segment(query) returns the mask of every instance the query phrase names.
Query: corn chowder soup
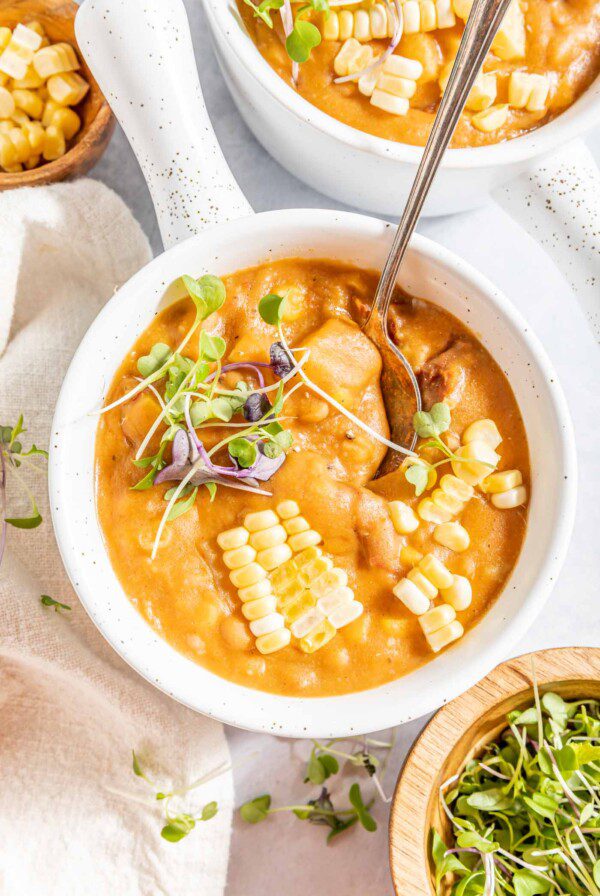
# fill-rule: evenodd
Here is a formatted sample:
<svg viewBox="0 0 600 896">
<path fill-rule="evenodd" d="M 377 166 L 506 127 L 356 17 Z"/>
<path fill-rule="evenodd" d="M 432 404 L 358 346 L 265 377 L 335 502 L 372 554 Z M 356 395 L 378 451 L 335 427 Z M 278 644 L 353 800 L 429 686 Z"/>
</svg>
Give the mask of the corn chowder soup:
<svg viewBox="0 0 600 896">
<path fill-rule="evenodd" d="M 267 0 L 258 6 L 248 0 L 237 0 L 241 16 L 258 49 L 276 72 L 313 105 L 347 125 L 386 139 L 424 146 L 449 75 L 473 0 L 369 0 L 341 3 L 331 0 L 311 0 L 305 4 Z M 516 137 L 544 124 L 571 105 L 596 77 L 600 68 L 600 0 L 513 0 L 468 100 L 453 137 L 454 147 L 480 146 Z"/>
<path fill-rule="evenodd" d="M 518 557 L 526 527 L 529 469 L 527 439 L 514 395 L 499 366 L 464 324 L 433 304 L 397 292 L 390 314 L 391 335 L 417 371 L 425 409 L 412 420 L 419 438 L 415 454 L 392 444 L 380 383 L 382 361 L 377 349 L 361 330 L 379 275 L 334 262 L 290 259 L 241 271 L 227 277 L 183 277 L 189 296 L 159 313 L 125 358 L 110 388 L 97 433 L 96 462 L 98 513 L 112 564 L 127 595 L 153 628 L 182 653 L 221 676 L 244 685 L 280 694 L 318 696 L 347 693 L 387 683 L 425 663 L 478 622 L 500 593 Z M 390 474 L 376 475 L 389 449 L 401 462 Z"/>
</svg>

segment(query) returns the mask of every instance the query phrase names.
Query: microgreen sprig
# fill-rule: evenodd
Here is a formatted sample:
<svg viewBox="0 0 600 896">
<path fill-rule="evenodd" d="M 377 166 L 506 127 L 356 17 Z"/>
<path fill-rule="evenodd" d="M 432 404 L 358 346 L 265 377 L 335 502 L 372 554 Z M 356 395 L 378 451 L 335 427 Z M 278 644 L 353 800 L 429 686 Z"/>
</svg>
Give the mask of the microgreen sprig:
<svg viewBox="0 0 600 896">
<path fill-rule="evenodd" d="M 22 529 L 35 529 L 42 523 L 42 517 L 40 513 L 33 493 L 21 474 L 16 471 L 23 466 L 37 472 L 44 471 L 30 459 L 37 456 L 47 460 L 48 456 L 47 452 L 32 444 L 30 448 L 25 450 L 22 437 L 25 432 L 23 415 L 21 413 L 15 426 L 0 426 L 0 564 L 3 558 L 6 542 L 8 525 Z M 9 476 L 16 481 L 23 492 L 27 495 L 30 506 L 29 514 L 22 516 L 7 516 L 7 485 Z"/>
<path fill-rule="evenodd" d="M 457 775 L 441 788 L 442 809 L 451 821 L 455 843 L 449 850 L 437 832 L 432 832 L 431 848 L 437 892 L 461 896 L 503 896 L 508 893 L 517 896 L 600 896 L 600 701 L 590 700 L 567 702 L 557 694 L 549 691 L 541 697 L 534 677 L 534 704 L 507 714 L 507 728 Z M 448 884 L 448 874 L 454 875 L 452 884 Z"/>
<path fill-rule="evenodd" d="M 311 12 L 322 12 L 329 16 L 329 0 L 311 0 L 299 7 L 294 18 L 292 13 L 290 0 L 262 0 L 258 4 L 250 0 L 243 0 L 253 11 L 255 17 L 261 19 L 266 26 L 272 29 L 274 25 L 271 12 L 280 10 L 284 23 L 290 22 L 289 27 L 284 27 L 286 31 L 286 40 L 285 44 L 288 55 L 295 64 L 302 64 L 309 59 L 312 50 L 321 43 L 322 39 L 319 28 L 311 22 L 306 20 L 306 15 Z"/>
<path fill-rule="evenodd" d="M 230 770 L 231 766 L 227 763 L 221 766 L 182 788 L 166 792 L 158 789 L 155 784 L 144 770 L 141 762 L 136 752 L 132 750 L 132 769 L 134 774 L 145 782 L 155 792 L 154 799 L 163 805 L 165 823 L 161 830 L 161 837 L 170 842 L 178 842 L 187 836 L 195 827 L 198 822 L 210 821 L 218 812 L 218 804 L 214 801 L 207 802 L 197 813 L 192 813 L 183 811 L 173 815 L 170 810 L 171 801 L 176 798 L 183 798 L 196 789 Z"/>
<path fill-rule="evenodd" d="M 40 598 L 40 603 L 44 606 L 53 608 L 55 612 L 66 611 L 71 611 L 71 606 L 60 602 L 54 599 L 48 595 L 42 595 Z"/>
</svg>

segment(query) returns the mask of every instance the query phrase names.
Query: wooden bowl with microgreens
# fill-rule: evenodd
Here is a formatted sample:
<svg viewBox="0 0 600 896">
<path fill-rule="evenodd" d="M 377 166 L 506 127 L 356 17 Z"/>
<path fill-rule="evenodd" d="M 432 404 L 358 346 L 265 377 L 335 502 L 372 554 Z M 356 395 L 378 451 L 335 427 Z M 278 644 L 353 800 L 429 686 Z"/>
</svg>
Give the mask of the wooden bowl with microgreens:
<svg viewBox="0 0 600 896">
<path fill-rule="evenodd" d="M 390 861 L 397 896 L 485 896 L 550 894 L 554 896 L 598 896 L 600 889 L 600 649 L 579 647 L 539 651 L 505 662 L 475 686 L 440 710 L 416 741 L 398 781 L 390 819 Z"/>
<path fill-rule="evenodd" d="M 14 0 L 0 8 L 0 190 L 51 183 L 84 174 L 98 161 L 109 143 L 116 122 L 108 105 L 78 50 L 74 30 L 74 19 L 79 6 L 69 0 Z"/>
</svg>

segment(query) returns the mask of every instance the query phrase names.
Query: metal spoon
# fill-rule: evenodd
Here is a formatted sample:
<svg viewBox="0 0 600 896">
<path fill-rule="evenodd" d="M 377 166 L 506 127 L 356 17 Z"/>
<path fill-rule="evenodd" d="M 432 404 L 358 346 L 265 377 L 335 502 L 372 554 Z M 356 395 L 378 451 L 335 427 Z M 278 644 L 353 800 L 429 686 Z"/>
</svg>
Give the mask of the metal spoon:
<svg viewBox="0 0 600 896">
<path fill-rule="evenodd" d="M 431 185 L 472 87 L 511 0 L 474 0 L 447 86 L 444 93 L 388 257 L 380 278 L 370 313 L 362 328 L 379 349 L 383 362 L 381 381 L 383 397 L 390 423 L 391 439 L 398 444 L 414 449 L 417 438 L 412 425 L 413 414 L 422 408 L 419 385 L 411 365 L 389 336 L 387 323 L 389 307 L 395 287 L 399 269 Z M 392 471 L 398 467 L 402 459 L 400 454 L 390 449 L 378 470 L 379 476 Z"/>
</svg>

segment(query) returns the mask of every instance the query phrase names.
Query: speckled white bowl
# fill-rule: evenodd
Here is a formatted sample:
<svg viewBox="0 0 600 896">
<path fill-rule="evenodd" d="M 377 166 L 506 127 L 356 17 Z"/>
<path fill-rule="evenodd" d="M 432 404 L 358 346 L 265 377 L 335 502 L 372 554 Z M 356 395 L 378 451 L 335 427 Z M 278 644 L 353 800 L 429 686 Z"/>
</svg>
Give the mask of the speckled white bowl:
<svg viewBox="0 0 600 896">
<path fill-rule="evenodd" d="M 499 362 L 513 386 L 526 426 L 532 460 L 530 520 L 523 550 L 500 598 L 481 622 L 451 648 L 420 669 L 385 686 L 340 697 L 291 698 L 249 689 L 220 678 L 178 653 L 149 626 L 128 599 L 110 563 L 95 509 L 94 450 L 99 408 L 115 372 L 141 331 L 150 324 L 169 287 L 183 272 L 225 274 L 270 260 L 294 256 L 335 259 L 368 268 L 381 268 L 393 239 L 393 228 L 383 221 L 354 214 L 315 209 L 274 211 L 231 221 L 190 237 L 202 211 L 207 185 L 198 172 L 211 158 L 212 216 L 232 216 L 245 206 L 207 130 L 189 149 L 183 162 L 179 140 L 157 136 L 156 118 L 169 92 L 178 86 L 176 73 L 164 80 L 161 62 L 135 66 L 137 46 L 147 59 L 164 60 L 171 48 L 181 60 L 192 47 L 181 36 L 184 18 L 180 0 L 112 0 L 86 0 L 78 29 L 78 42 L 115 112 L 129 134 L 151 184 L 163 233 L 169 240 L 188 232 L 188 238 L 159 256 L 116 292 L 86 334 L 65 378 L 54 418 L 49 466 L 51 506 L 56 535 L 66 569 L 88 613 L 117 652 L 150 682 L 191 708 L 236 726 L 288 736 L 309 737 L 343 736 L 386 728 L 425 714 L 469 687 L 503 659 L 539 613 L 556 579 L 568 545 L 575 510 L 576 460 L 570 419 L 559 384 L 544 351 L 512 304 L 486 279 L 446 249 L 422 237 L 414 237 L 398 280 L 406 291 L 433 301 L 467 323 Z M 139 80 L 125 96 L 118 88 L 121 64 L 131 73 L 139 70 Z M 158 23 L 161 27 L 161 54 L 152 51 Z M 168 163 L 162 174 L 157 154 Z M 181 74 L 190 75 L 182 63 Z"/>
<path fill-rule="evenodd" d="M 248 33 L 237 10 L 236 0 L 202 0 L 221 69 L 240 113 L 256 137 L 277 160 L 296 176 L 321 192 L 339 201 L 369 212 L 400 216 L 422 155 L 422 148 L 383 139 L 350 127 L 312 105 L 281 79 L 260 53 Z M 541 159 L 600 123 L 600 81 L 599 77 L 576 103 L 553 121 L 517 139 L 484 147 L 447 150 L 425 206 L 425 214 L 440 215 L 464 210 L 482 204 L 490 191 L 538 164 Z"/>
</svg>

